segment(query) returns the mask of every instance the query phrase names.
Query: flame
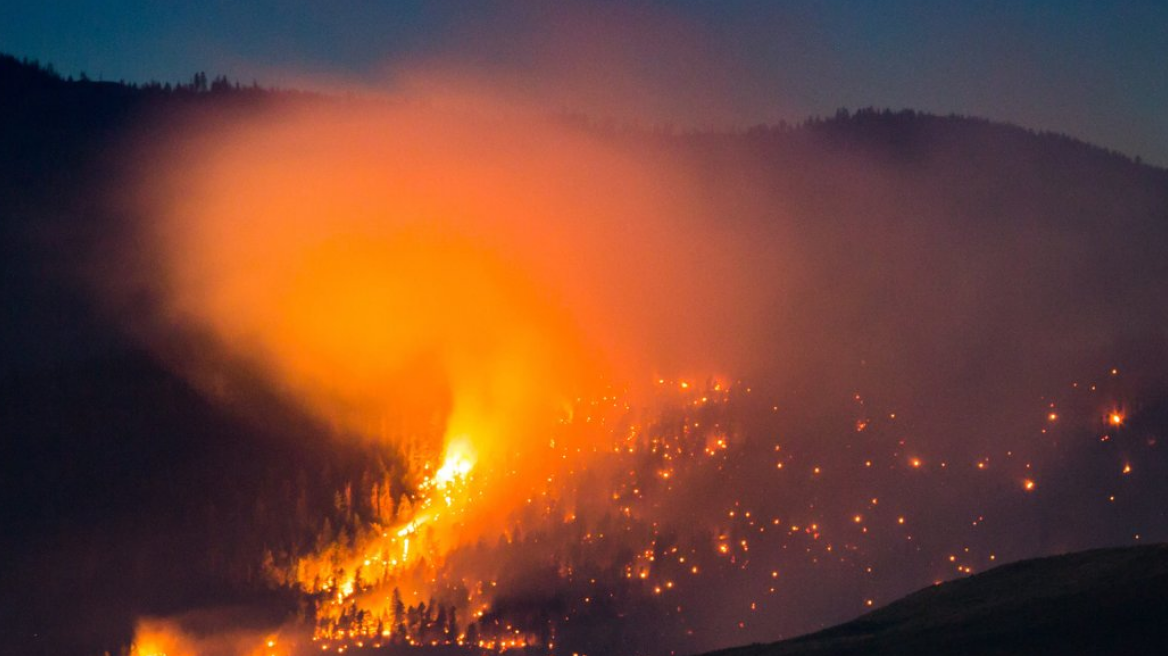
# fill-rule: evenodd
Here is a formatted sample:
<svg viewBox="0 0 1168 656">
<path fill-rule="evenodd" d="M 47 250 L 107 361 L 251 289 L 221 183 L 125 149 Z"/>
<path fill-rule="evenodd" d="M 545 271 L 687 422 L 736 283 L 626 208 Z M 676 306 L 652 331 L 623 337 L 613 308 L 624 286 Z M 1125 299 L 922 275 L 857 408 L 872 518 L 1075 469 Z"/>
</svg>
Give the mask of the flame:
<svg viewBox="0 0 1168 656">
<path fill-rule="evenodd" d="M 220 654 L 234 656 L 292 656 L 296 651 L 296 640 L 283 640 L 279 635 L 235 628 L 217 631 L 211 634 L 186 630 L 181 619 L 148 618 L 140 620 L 135 628 L 134 639 L 129 651 L 130 656 L 205 656 L 209 654 Z"/>
<path fill-rule="evenodd" d="M 433 484 L 440 489 L 445 489 L 453 483 L 467 478 L 475 464 L 475 453 L 468 436 L 460 435 L 447 441 L 446 450 L 443 463 L 433 477 Z"/>
<path fill-rule="evenodd" d="M 139 625 L 135 639 L 130 651 L 130 656 L 196 656 L 195 652 L 181 643 L 185 642 L 182 637 L 160 626 L 149 624 Z"/>
</svg>

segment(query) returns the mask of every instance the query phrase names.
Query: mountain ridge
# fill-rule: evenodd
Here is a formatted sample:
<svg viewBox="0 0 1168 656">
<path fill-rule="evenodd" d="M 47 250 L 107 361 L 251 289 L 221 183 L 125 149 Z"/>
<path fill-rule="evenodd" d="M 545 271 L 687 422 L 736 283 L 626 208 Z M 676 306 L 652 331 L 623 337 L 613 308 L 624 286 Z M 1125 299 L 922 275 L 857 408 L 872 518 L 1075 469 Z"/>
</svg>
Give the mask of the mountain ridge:
<svg viewBox="0 0 1168 656">
<path fill-rule="evenodd" d="M 48 69 L 0 55 L 0 262 L 0 301 L 8 309 L 0 329 L 0 400 L 22 433 L 0 469 L 0 507 L 11 512 L 22 538 L 0 546 L 22 568 L 0 599 L 0 624 L 21 621 L 8 635 L 28 653 L 98 653 L 126 639 L 135 615 L 166 612 L 171 580 L 200 593 L 199 603 L 232 600 L 265 550 L 293 550 L 327 519 L 336 492 L 366 473 L 368 457 L 361 449 L 302 448 L 286 454 L 271 428 L 249 426 L 135 344 L 80 286 L 75 264 L 93 256 L 86 248 L 125 220 L 99 202 L 117 177 L 110 170 L 143 126 L 187 130 L 186 115 L 204 110 L 250 111 L 274 100 L 306 96 L 223 83 L 170 87 L 60 78 Z M 755 271 L 760 279 L 804 275 L 791 312 L 768 313 L 766 326 L 789 351 L 757 352 L 758 360 L 814 380 L 822 353 L 829 367 L 865 361 L 865 372 L 884 371 L 882 390 L 990 389 L 1019 398 L 1117 361 L 1157 373 L 1168 356 L 1147 346 L 1168 324 L 1157 300 L 1168 272 L 1168 171 L 1066 136 L 971 117 L 866 109 L 803 122 L 716 132 L 613 128 L 584 118 L 582 128 L 676 155 L 728 210 L 702 219 L 774 249 Z M 1029 550 L 1117 543 L 1115 532 L 1075 534 L 1076 524 L 1059 520 L 1049 525 Z M 268 477 L 240 489 L 220 489 L 208 500 L 186 497 L 177 481 L 199 482 L 224 472 L 219 462 L 231 462 L 241 478 Z M 237 561 L 197 562 L 193 545 L 229 516 Z M 183 500 L 198 508 L 167 537 L 146 530 L 160 507 L 178 508 Z M 303 514 L 292 527 L 280 524 L 307 474 L 323 462 L 333 471 L 307 490 Z M 740 194 L 771 193 L 755 214 L 734 212 Z M 37 548 L 62 539 L 61 527 L 93 527 L 54 550 Z M 967 423 L 987 432 L 1007 420 L 985 412 Z M 281 477 L 260 466 L 269 452 L 292 473 Z M 106 582 L 121 570 L 137 572 L 133 589 Z M 919 430 L 945 436 L 957 422 L 938 421 Z M 805 268 L 783 269 L 782 261 L 804 253 Z M 134 502 L 144 491 L 161 491 L 151 505 Z M 103 465 L 95 478 L 77 463 Z M 1144 499 L 1164 498 L 1148 482 Z M 101 623 L 92 621 L 93 607 L 109 613 Z M 1042 385 L 1009 385 L 1042 375 Z M 1072 344 L 1063 336 L 1082 332 L 1088 337 Z M 108 527 L 112 519 L 141 533 Z M 258 499 L 281 512 L 260 512 Z M 932 579 L 923 575 L 897 592 Z M 175 544 L 192 551 L 175 558 Z M 1140 525 L 1161 526 L 1160 516 Z"/>
</svg>

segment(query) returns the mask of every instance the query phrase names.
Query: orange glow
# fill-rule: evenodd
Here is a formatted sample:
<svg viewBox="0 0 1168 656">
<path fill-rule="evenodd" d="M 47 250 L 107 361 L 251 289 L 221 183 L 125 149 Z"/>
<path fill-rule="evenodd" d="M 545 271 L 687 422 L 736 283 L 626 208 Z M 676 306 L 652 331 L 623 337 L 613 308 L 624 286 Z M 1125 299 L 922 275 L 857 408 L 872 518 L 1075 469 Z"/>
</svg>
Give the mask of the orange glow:
<svg viewBox="0 0 1168 656">
<path fill-rule="evenodd" d="M 706 353 L 687 341 L 711 333 L 678 316 L 670 290 L 698 263 L 716 259 L 673 246 L 697 241 L 730 262 L 722 236 L 694 240 L 675 219 L 693 210 L 676 192 L 690 173 L 648 155 L 619 152 L 596 134 L 487 98 L 473 104 L 485 117 L 436 110 L 424 103 L 291 103 L 232 122 L 219 117 L 145 153 L 151 175 L 135 171 L 139 233 L 128 256 L 137 279 L 116 282 L 151 295 L 158 312 L 132 327 L 169 362 L 217 397 L 226 399 L 259 381 L 338 439 L 360 436 L 410 454 L 395 486 L 408 488 L 407 497 L 386 498 L 356 539 L 322 543 L 309 555 L 271 568 L 269 575 L 327 598 L 320 613 L 339 615 L 346 604 L 384 612 L 391 588 L 426 599 L 446 556 L 463 545 L 512 538 L 509 517 L 561 493 L 563 479 L 608 444 L 595 407 L 568 431 L 582 400 L 649 369 L 645 335 L 676 334 L 667 351 Z M 727 297 L 728 277 L 712 276 L 685 285 L 684 301 L 708 306 L 722 331 L 736 299 Z M 729 389 L 724 381 L 663 374 L 653 378 L 704 406 L 721 402 Z M 730 450 L 732 436 L 720 431 L 707 442 L 711 456 Z M 192 360 L 180 335 L 199 335 L 202 351 Z M 331 640 L 318 646 L 337 653 L 346 645 Z M 672 481 L 675 471 L 663 467 L 660 477 Z M 170 656 L 180 647 L 162 645 Z"/>
<path fill-rule="evenodd" d="M 1036 484 L 1033 480 L 1029 479 L 1025 479 L 1023 482 L 1023 486 L 1024 490 L 1028 491 L 1032 491 L 1036 488 Z"/>
<path fill-rule="evenodd" d="M 161 623 L 149 622 L 143 622 L 138 625 L 133 644 L 130 651 L 130 656 L 196 656 L 196 653 L 190 645 L 184 644 L 185 638 L 182 634 L 167 627 Z"/>
<path fill-rule="evenodd" d="M 448 441 L 443 463 L 434 476 L 434 484 L 439 488 L 445 488 L 457 480 L 464 479 L 468 476 L 474 464 L 474 451 L 469 438 L 463 434 Z"/>
<path fill-rule="evenodd" d="M 283 641 L 272 635 L 238 629 L 222 630 L 209 634 L 199 631 L 185 631 L 181 622 L 159 619 L 144 619 L 138 622 L 129 656 L 204 656 L 208 654 L 229 654 L 237 656 L 293 656 L 295 641 Z"/>
<path fill-rule="evenodd" d="M 214 138 L 184 145 L 162 184 L 155 181 L 144 201 L 152 278 L 163 282 L 166 320 L 185 322 L 214 337 L 223 362 L 244 363 L 329 425 L 344 431 L 394 441 L 407 434 L 421 435 L 431 453 L 445 454 L 429 478 L 442 501 L 456 479 L 472 479 L 474 507 L 458 517 L 458 534 L 449 529 L 453 513 L 419 515 L 447 547 L 497 530 L 503 516 L 540 491 L 529 485 L 495 485 L 504 471 L 522 471 L 521 481 L 544 481 L 569 463 L 545 458 L 536 435 L 562 415 L 570 400 L 597 389 L 605 368 L 596 346 L 608 338 L 597 291 L 579 272 L 582 242 L 600 240 L 563 226 L 586 225 L 578 213 L 590 212 L 593 224 L 618 217 L 658 213 L 642 171 L 584 137 L 547 125 L 525 124 L 487 139 L 463 117 L 383 107 L 373 110 L 307 108 L 277 111 L 233 127 L 220 127 Z M 590 201 L 598 185 L 609 188 L 603 208 Z M 193 377 L 220 375 L 201 362 Z M 581 171 L 589 171 L 591 192 L 581 188 Z M 554 206 L 562 214 L 563 222 L 547 222 Z"/>
<path fill-rule="evenodd" d="M 1114 427 L 1119 427 L 1123 425 L 1125 420 L 1124 414 L 1118 410 L 1113 410 L 1108 414 L 1107 421 L 1108 424 Z"/>
</svg>

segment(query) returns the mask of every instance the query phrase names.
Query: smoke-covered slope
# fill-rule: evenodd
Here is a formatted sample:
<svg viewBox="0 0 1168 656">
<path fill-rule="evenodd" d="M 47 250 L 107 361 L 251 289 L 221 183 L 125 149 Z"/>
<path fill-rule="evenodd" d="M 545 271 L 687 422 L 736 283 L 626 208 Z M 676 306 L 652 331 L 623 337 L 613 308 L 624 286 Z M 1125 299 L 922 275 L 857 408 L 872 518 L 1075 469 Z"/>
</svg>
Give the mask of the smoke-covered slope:
<svg viewBox="0 0 1168 656">
<path fill-rule="evenodd" d="M 845 624 L 799 638 L 768 645 L 757 645 L 715 652 L 720 656 L 794 656 L 810 654 L 825 656 L 871 655 L 998 656 L 1030 654 L 1161 654 L 1168 646 L 1168 545 L 1161 545 L 1095 550 L 1013 563 L 967 578 L 931 586 Z"/>
<path fill-rule="evenodd" d="M 822 425 L 854 426 L 855 416 L 825 418 L 861 388 L 872 405 L 895 408 L 902 422 L 883 435 L 941 460 L 966 461 L 1017 442 L 1041 395 L 1118 364 L 1130 378 L 1128 433 L 1108 443 L 1140 464 L 1124 490 L 1135 503 L 1106 516 L 1094 506 L 1113 486 L 1117 466 L 1097 473 L 1098 453 L 1064 448 L 1040 485 L 1060 492 L 1020 510 L 1016 485 L 1003 484 L 986 496 L 965 477 L 926 494 L 907 485 L 880 495 L 885 508 L 904 498 L 921 518 L 976 517 L 990 507 L 1009 532 L 971 544 L 1004 559 L 1126 541 L 1136 529 L 1152 539 L 1168 538 L 1168 519 L 1156 501 L 1168 495 L 1165 458 L 1156 445 L 1168 417 L 1165 326 L 1168 322 L 1168 172 L 1065 137 L 967 118 L 866 111 L 803 124 L 730 133 L 668 134 L 584 126 L 619 145 L 663 154 L 690 174 L 698 199 L 689 221 L 744 248 L 719 262 L 697 261 L 682 291 L 713 279 L 729 313 L 702 310 L 708 298 L 667 290 L 650 304 L 631 336 L 659 366 L 711 366 L 783 393 L 786 449 L 822 443 Z M 188 126 L 184 117 L 225 111 L 243 115 L 289 95 L 255 90 L 148 87 L 62 79 L 9 58 L 0 58 L 0 305 L 0 406 L 3 410 L 0 509 L 7 530 L 0 551 L 15 573 L 0 577 L 0 623 L 12 649 L 22 653 L 96 653 L 125 641 L 134 616 L 227 602 L 264 590 L 256 571 L 265 552 L 296 552 L 324 532 L 336 540 L 357 523 L 366 501 L 371 481 L 395 467 L 357 446 L 336 449 L 320 429 L 261 393 L 274 413 L 229 407 L 174 371 L 121 329 L 124 317 L 97 309 L 86 277 L 104 240 L 122 229 L 124 219 L 111 204 L 128 143 Z M 707 647 L 772 636 L 853 616 L 862 600 L 834 601 L 826 590 L 814 605 L 798 598 L 776 624 L 700 634 Z M 900 594 L 942 571 L 917 550 L 873 549 L 884 589 Z M 847 513 L 846 488 L 799 484 L 781 498 Z M 733 628 L 728 579 L 710 583 L 705 615 Z M 912 529 L 938 556 L 952 530 L 941 522 Z M 839 471 L 845 450 L 826 448 L 817 463 Z M 692 492 L 693 515 L 710 509 L 712 494 Z M 805 580 L 810 595 L 818 573 L 784 573 L 784 580 Z M 1075 433 L 1064 444 L 1092 444 L 1097 436 Z M 762 478 L 741 483 L 748 490 L 773 490 Z M 662 333 L 660 325 L 677 322 L 685 328 Z"/>
</svg>

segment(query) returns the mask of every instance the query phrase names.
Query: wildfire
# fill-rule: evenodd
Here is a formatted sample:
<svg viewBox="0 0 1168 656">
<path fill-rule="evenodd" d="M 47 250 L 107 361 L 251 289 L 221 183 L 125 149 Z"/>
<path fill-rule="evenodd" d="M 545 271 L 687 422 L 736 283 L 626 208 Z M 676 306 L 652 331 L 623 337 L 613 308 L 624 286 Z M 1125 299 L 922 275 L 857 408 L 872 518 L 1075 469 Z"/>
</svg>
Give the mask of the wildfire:
<svg viewBox="0 0 1168 656">
<path fill-rule="evenodd" d="M 442 466 L 434 473 L 433 484 L 440 489 L 444 489 L 456 482 L 465 480 L 473 468 L 475 459 L 474 451 L 469 438 L 463 435 L 454 438 L 447 443 L 445 456 Z"/>
<path fill-rule="evenodd" d="M 691 594 L 687 583 L 746 571 L 790 572 L 775 554 L 804 554 L 811 563 L 867 561 L 865 544 L 883 530 L 913 541 L 920 514 L 883 490 L 861 489 L 840 509 L 825 491 L 839 479 L 861 487 L 877 473 L 923 485 L 955 468 L 939 446 L 903 441 L 877 448 L 897 414 L 857 392 L 864 413 L 847 426 L 849 444 L 829 451 L 780 447 L 769 437 L 745 434 L 729 408 L 753 389 L 688 372 L 655 376 L 662 407 L 651 409 L 612 388 L 597 353 L 612 350 L 605 337 L 609 320 L 619 316 L 580 272 L 608 267 L 614 238 L 629 239 L 627 217 L 665 215 L 657 190 L 682 188 L 657 181 L 628 188 L 643 169 L 582 138 L 531 126 L 484 143 L 481 129 L 407 113 L 321 122 L 293 114 L 246 128 L 247 139 L 226 139 L 192 149 L 196 161 L 174 174 L 172 199 L 150 208 L 147 241 L 157 247 L 165 315 L 182 317 L 211 339 L 225 361 L 242 363 L 336 433 L 376 440 L 394 467 L 371 468 L 365 483 L 336 492 L 332 514 L 311 540 L 269 560 L 268 575 L 281 586 L 300 589 L 308 607 L 303 622 L 316 652 L 362 650 L 379 645 L 418 646 L 459 645 L 499 651 L 566 644 L 555 630 L 619 599 L 666 604 Z M 500 604 L 518 587 L 513 572 L 542 566 L 564 591 L 562 614 L 524 617 Z M 738 489 L 733 482 L 757 463 L 752 483 L 801 480 L 821 496 L 797 508 L 758 507 L 759 489 Z M 145 626 L 136 641 L 136 656 L 198 654 L 181 633 Z M 547 222 L 557 211 L 571 214 L 563 225 L 589 224 L 591 211 L 613 218 L 622 231 L 598 238 Z M 685 484 L 696 479 L 718 502 L 717 518 L 703 516 Z M 1075 412 L 1043 407 L 1051 432 L 1074 423 Z M 601 266 L 570 268 L 562 263 L 590 247 Z M 758 400 L 770 418 L 788 405 L 772 398 Z M 275 654 L 286 643 L 257 639 L 258 653 Z M 996 463 L 982 478 L 1019 473 Z M 1122 427 L 1126 417 L 1114 409 L 1104 423 Z M 578 181 L 588 171 L 601 171 L 601 181 Z"/>
<path fill-rule="evenodd" d="M 566 437 L 579 430 L 604 435 L 587 467 L 592 481 L 609 480 L 604 486 L 577 486 L 580 469 L 564 470 L 542 479 L 544 486 L 521 485 L 525 503 L 495 526 L 489 542 L 472 545 L 457 540 L 460 529 L 479 515 L 486 481 L 505 487 L 518 476 L 507 458 L 492 455 L 491 433 L 489 420 L 476 432 L 465 417 L 449 429 L 440 451 L 420 441 L 417 454 L 408 449 L 401 454 L 417 481 L 399 502 L 381 504 L 390 510 L 349 534 L 332 535 L 318 550 L 284 566 L 291 571 L 272 575 L 298 585 L 313 602 L 303 628 L 313 653 L 342 653 L 393 648 L 454 646 L 496 652 L 537 648 L 557 655 L 584 646 L 559 633 L 612 601 L 615 592 L 640 605 L 665 604 L 680 616 L 708 581 L 764 571 L 767 596 L 780 592 L 780 570 L 799 572 L 799 566 L 779 554 L 805 554 L 812 566 L 834 561 L 870 575 L 875 569 L 865 541 L 879 538 L 915 541 L 927 522 L 906 520 L 912 510 L 893 494 L 872 489 L 833 514 L 814 496 L 789 519 L 740 490 L 709 517 L 687 507 L 668 523 L 665 501 L 690 480 L 718 480 L 730 489 L 735 473 L 756 465 L 760 474 L 790 481 L 790 474 L 773 466 L 774 452 L 810 469 L 817 484 L 871 470 L 875 460 L 909 465 L 889 466 L 890 475 L 925 483 L 941 472 L 926 468 L 921 458 L 905 454 L 904 439 L 890 440 L 883 455 L 865 453 L 825 466 L 796 448 L 749 440 L 729 420 L 737 389 L 723 383 L 703 389 L 699 382 L 686 389 L 672 384 L 661 408 L 645 413 L 611 390 L 596 398 L 581 397 L 536 441 L 549 461 L 580 464 L 569 457 L 581 443 Z M 557 595 L 566 600 L 562 615 L 532 616 L 509 613 L 504 604 L 510 591 L 525 584 L 506 563 L 554 563 Z M 135 656 L 182 656 L 199 652 L 181 630 L 144 626 L 135 642 Z M 978 571 L 977 555 L 967 548 L 943 552 L 951 571 L 962 576 Z M 255 649 L 227 653 L 283 656 L 293 641 L 281 639 L 273 649 L 257 638 Z M 1011 479 L 1027 494 L 1038 489 L 1032 463 L 1026 461 L 1026 477 Z M 986 470 L 982 476 L 1018 476 L 1005 465 Z M 765 601 L 752 599 L 743 608 L 765 610 Z M 689 540 L 676 538 L 683 526 L 695 529 Z M 978 512 L 969 525 L 978 527 L 986 517 Z M 997 557 L 989 552 L 982 563 L 992 565 Z M 1121 473 L 1130 474 L 1133 466 L 1124 460 Z M 857 603 L 868 606 L 872 597 L 859 597 Z M 881 430 L 873 425 L 861 439 Z M 620 582 L 603 578 L 614 571 Z"/>
</svg>

